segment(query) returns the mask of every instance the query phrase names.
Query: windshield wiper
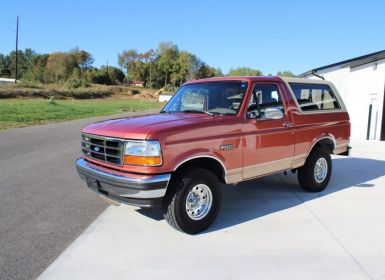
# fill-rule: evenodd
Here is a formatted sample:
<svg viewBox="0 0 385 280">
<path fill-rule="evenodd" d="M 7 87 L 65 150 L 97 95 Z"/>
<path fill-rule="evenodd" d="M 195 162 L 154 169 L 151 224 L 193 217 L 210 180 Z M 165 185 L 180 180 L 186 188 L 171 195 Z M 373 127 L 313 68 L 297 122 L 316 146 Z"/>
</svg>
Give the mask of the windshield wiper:
<svg viewBox="0 0 385 280">
<path fill-rule="evenodd" d="M 161 109 L 160 113 L 166 113 L 170 114 L 171 112 L 172 111 L 162 110 Z"/>
<path fill-rule="evenodd" d="M 193 113 L 203 113 L 208 115 L 213 116 L 214 114 L 210 112 L 201 110 L 190 109 L 186 109 L 188 110 L 184 110 L 180 112 Z"/>
</svg>

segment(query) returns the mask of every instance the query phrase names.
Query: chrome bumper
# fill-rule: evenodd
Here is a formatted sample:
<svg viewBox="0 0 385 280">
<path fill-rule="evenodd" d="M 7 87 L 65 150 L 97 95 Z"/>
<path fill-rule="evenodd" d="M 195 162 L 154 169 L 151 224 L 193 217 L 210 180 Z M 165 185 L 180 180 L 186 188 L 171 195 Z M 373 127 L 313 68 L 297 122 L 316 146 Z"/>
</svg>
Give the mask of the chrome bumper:
<svg viewBox="0 0 385 280">
<path fill-rule="evenodd" d="M 117 175 L 100 170 L 96 167 L 86 161 L 82 158 L 76 159 L 76 167 L 80 177 L 87 182 L 87 186 L 99 194 L 112 200 L 132 205 L 143 207 L 147 207 L 159 205 L 166 193 L 171 174 L 149 175 L 143 175 L 143 177 L 132 174 Z"/>
</svg>

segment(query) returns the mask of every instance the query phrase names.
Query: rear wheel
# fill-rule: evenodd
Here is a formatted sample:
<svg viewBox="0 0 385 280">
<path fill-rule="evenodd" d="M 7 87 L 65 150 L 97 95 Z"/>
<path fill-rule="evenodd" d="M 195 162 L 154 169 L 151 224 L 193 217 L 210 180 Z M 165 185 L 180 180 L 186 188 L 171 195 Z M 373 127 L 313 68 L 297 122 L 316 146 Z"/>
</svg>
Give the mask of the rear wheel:
<svg viewBox="0 0 385 280">
<path fill-rule="evenodd" d="M 166 195 L 163 206 L 164 216 L 167 222 L 176 229 L 190 234 L 194 234 L 202 231 L 208 228 L 215 220 L 219 211 L 221 200 L 221 193 L 218 178 L 209 170 L 197 168 L 190 168 L 175 176 L 171 183 L 169 193 Z"/>
<path fill-rule="evenodd" d="M 319 192 L 325 189 L 329 182 L 332 170 L 332 163 L 330 153 L 324 149 L 318 148 L 311 152 L 311 153 L 308 157 L 304 166 L 298 169 L 298 177 L 300 185 L 304 190 L 312 192 Z"/>
</svg>

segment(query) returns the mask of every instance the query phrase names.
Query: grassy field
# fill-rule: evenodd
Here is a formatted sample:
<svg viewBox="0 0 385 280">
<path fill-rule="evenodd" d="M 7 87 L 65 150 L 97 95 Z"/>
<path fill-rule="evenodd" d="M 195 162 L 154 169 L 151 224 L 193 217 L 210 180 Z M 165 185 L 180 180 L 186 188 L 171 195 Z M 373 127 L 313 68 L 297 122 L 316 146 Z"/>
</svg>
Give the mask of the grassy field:
<svg viewBox="0 0 385 280">
<path fill-rule="evenodd" d="M 4 99 L 0 101 L 0 129 L 14 128 L 40 124 L 64 121 L 85 118 L 95 116 L 105 115 L 147 110 L 158 110 L 165 104 L 152 101 L 144 101 L 140 99 L 110 99 L 76 100 L 58 100 L 53 104 L 48 104 L 47 100 L 41 99 Z"/>
</svg>

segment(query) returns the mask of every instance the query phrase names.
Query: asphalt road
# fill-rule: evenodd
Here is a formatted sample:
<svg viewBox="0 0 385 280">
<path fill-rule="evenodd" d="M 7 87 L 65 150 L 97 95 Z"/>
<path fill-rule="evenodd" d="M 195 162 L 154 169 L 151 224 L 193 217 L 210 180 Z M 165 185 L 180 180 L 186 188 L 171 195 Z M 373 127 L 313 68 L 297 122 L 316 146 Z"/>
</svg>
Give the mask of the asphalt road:
<svg viewBox="0 0 385 280">
<path fill-rule="evenodd" d="M 80 128 L 86 124 L 94 121 L 111 118 L 111 116 L 105 116 L 90 119 L 0 131 L 0 279 L 34 279 L 109 205 L 87 189 L 84 183 L 79 179 L 74 166 L 74 160 L 80 155 Z M 119 116 L 136 115 L 131 113 Z"/>
</svg>

